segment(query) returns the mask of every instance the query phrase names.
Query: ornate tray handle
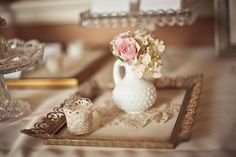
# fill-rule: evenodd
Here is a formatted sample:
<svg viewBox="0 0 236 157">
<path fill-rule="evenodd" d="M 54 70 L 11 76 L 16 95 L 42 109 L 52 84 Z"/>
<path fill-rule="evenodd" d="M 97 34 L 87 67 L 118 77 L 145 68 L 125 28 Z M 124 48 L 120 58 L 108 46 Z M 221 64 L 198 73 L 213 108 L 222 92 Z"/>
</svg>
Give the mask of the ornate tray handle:
<svg viewBox="0 0 236 157">
<path fill-rule="evenodd" d="M 21 132 L 30 136 L 41 138 L 47 138 L 45 139 L 52 137 L 66 125 L 66 120 L 65 115 L 62 108 L 64 105 L 67 99 L 58 106 L 60 107 L 55 107 L 52 112 L 48 113 L 42 120 L 34 124 L 34 127 L 30 129 L 27 129 L 21 130 Z M 90 80 L 83 84 L 82 84 L 77 92 L 68 98 L 69 99 L 77 95 L 81 95 L 80 96 L 89 98 L 92 100 L 96 98 L 100 91 L 100 90 L 97 84 L 92 80 Z"/>
<path fill-rule="evenodd" d="M 55 107 L 53 110 L 53 112 L 48 113 L 42 120 L 34 124 L 34 127 L 30 129 L 27 129 L 21 130 L 21 132 L 30 136 L 41 138 L 49 138 L 50 136 L 60 130 L 58 130 L 58 129 L 65 125 L 65 116 L 63 111 L 61 107 Z"/>
</svg>

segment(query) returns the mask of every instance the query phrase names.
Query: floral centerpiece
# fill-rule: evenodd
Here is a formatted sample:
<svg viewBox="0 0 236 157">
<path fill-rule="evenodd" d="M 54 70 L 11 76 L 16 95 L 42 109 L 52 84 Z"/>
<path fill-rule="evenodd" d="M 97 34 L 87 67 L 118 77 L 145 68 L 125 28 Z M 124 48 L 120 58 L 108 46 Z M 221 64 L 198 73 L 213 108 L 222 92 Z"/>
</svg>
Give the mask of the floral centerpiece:
<svg viewBox="0 0 236 157">
<path fill-rule="evenodd" d="M 122 33 L 117 36 L 110 42 L 111 48 L 112 53 L 118 58 L 115 62 L 113 68 L 113 78 L 115 85 L 113 90 L 112 95 L 113 100 L 118 107 L 127 113 L 134 114 L 144 112 L 148 110 L 152 106 L 155 104 L 157 96 L 156 88 L 150 79 L 157 78 L 161 77 L 161 72 L 162 62 L 161 58 L 162 54 L 165 49 L 165 46 L 162 40 L 155 39 L 150 35 L 143 31 L 137 31 L 133 33 L 128 32 Z M 125 71 L 124 77 L 123 78 L 120 72 L 120 67 L 124 67 Z"/>
<path fill-rule="evenodd" d="M 148 79 L 153 78 L 157 78 L 161 77 L 161 72 L 162 62 L 161 58 L 163 51 L 164 53 L 165 47 L 164 42 L 158 39 L 154 39 L 150 34 L 148 34 L 144 31 L 135 31 L 132 35 L 130 31 L 123 33 L 122 33 L 117 36 L 116 35 L 110 43 L 111 50 L 113 54 L 114 55 L 123 62 L 128 64 L 132 69 L 137 78 L 143 78 Z"/>
</svg>

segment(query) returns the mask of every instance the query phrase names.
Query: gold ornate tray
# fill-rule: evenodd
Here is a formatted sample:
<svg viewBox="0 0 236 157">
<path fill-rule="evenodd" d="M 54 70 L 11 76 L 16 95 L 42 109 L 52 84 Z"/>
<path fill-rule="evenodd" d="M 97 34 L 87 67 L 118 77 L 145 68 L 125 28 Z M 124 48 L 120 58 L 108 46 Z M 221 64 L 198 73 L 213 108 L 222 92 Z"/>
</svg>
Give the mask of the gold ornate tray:
<svg viewBox="0 0 236 157">
<path fill-rule="evenodd" d="M 113 127 L 106 127 L 96 130 L 90 134 L 78 136 L 73 135 L 68 132 L 66 124 L 66 120 L 62 109 L 63 103 L 45 116 L 42 120 L 34 124 L 34 128 L 21 130 L 21 132 L 30 136 L 43 139 L 44 144 L 53 145 L 72 145 L 81 146 L 104 147 L 114 147 L 137 148 L 159 148 L 168 149 L 175 148 L 180 141 L 188 140 L 191 134 L 191 129 L 193 125 L 194 121 L 194 117 L 196 113 L 202 87 L 202 75 L 197 75 L 188 77 L 169 78 L 167 77 L 156 80 L 154 83 L 159 92 L 159 95 L 162 95 L 167 98 L 172 97 L 166 93 L 169 92 L 174 92 L 181 91 L 182 94 L 180 108 L 178 113 L 175 118 L 164 124 L 155 124 L 155 128 L 153 124 L 149 124 L 145 127 L 141 129 L 131 130 L 125 128 Z M 94 101 L 102 95 L 100 94 L 107 90 L 99 88 L 101 92 L 94 93 L 86 96 Z M 79 93 L 85 97 L 86 93 Z M 99 91 L 99 89 L 91 89 L 94 91 Z M 171 133 L 166 137 L 166 132 Z"/>
</svg>

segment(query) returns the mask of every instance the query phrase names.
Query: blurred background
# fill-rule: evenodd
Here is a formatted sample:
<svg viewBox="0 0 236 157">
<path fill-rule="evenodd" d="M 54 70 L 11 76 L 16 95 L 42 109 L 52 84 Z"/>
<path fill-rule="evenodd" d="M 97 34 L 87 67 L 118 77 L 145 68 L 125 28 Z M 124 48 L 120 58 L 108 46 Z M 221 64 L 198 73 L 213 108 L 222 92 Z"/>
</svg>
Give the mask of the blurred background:
<svg viewBox="0 0 236 157">
<path fill-rule="evenodd" d="M 80 18 L 79 14 L 91 8 L 93 1 L 89 0 L 13 0 L 1 0 L 0 9 L 0 15 L 7 20 L 7 26 L 0 29 L 1 35 L 8 39 L 17 37 L 26 40 L 34 38 L 44 42 L 59 42 L 64 46 L 73 41 L 80 40 L 87 44 L 98 45 L 107 45 L 113 36 L 126 30 L 132 30 L 135 28 L 123 27 L 117 27 L 113 28 L 109 27 L 93 27 L 85 28 L 80 26 L 79 23 Z M 158 35 L 158 38 L 162 39 L 168 45 L 200 45 L 202 44 L 213 45 L 214 41 L 214 33 L 213 0 L 182 0 L 182 6 L 193 9 L 193 13 L 197 15 L 196 21 L 192 25 L 178 26 L 169 26 L 159 27 L 157 26 L 154 32 Z"/>
</svg>

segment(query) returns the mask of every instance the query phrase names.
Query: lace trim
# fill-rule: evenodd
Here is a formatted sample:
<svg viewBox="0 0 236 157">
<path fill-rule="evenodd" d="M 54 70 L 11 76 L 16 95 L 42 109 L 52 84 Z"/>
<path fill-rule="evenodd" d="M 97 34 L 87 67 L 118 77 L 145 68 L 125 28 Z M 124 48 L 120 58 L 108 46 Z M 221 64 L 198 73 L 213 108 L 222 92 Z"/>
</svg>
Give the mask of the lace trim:
<svg viewBox="0 0 236 157">
<path fill-rule="evenodd" d="M 180 108 L 181 107 L 177 104 L 166 104 L 156 105 L 149 109 L 148 111 L 136 114 L 127 114 L 118 108 L 112 101 L 108 100 L 109 101 L 106 101 L 104 105 L 96 106 L 95 109 L 99 116 L 100 116 L 102 123 L 103 126 L 121 126 L 127 128 L 135 129 L 144 127 L 148 124 L 153 121 L 157 122 L 155 123 L 163 124 L 167 122 L 177 114 Z"/>
<path fill-rule="evenodd" d="M 67 99 L 65 102 L 65 104 L 63 107 L 63 111 L 64 111 L 67 123 L 68 130 L 73 134 L 80 135 L 78 134 L 83 134 L 91 132 L 93 128 L 93 111 L 92 109 L 93 105 L 90 99 L 86 98 L 82 98 L 79 96 L 71 97 L 71 99 Z"/>
</svg>

